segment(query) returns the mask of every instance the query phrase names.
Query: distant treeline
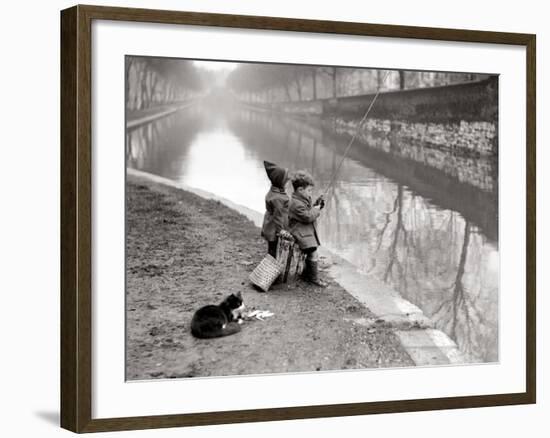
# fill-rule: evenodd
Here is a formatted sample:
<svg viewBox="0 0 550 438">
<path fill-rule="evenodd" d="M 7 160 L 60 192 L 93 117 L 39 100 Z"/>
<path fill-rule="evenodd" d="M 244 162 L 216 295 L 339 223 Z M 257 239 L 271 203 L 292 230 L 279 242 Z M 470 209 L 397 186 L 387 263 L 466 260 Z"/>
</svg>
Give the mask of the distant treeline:
<svg viewBox="0 0 550 438">
<path fill-rule="evenodd" d="M 210 77 L 209 72 L 197 69 L 191 60 L 186 60 L 166 58 L 145 57 L 127 56 L 125 68 L 126 82 L 126 109 L 135 110 L 145 109 L 153 106 L 187 100 L 195 97 L 207 88 Z"/>
<path fill-rule="evenodd" d="M 394 70 L 298 65 L 241 63 L 229 73 L 199 67 L 191 60 L 155 57 L 127 56 L 125 65 L 126 87 L 126 107 L 130 110 L 140 110 L 159 105 L 192 99 L 213 90 L 223 91 L 223 87 L 239 99 L 249 102 L 295 102 L 367 94 L 380 90 L 410 89 L 439 86 L 486 79 L 487 75 L 467 73 L 424 72 L 420 71 Z"/>
<path fill-rule="evenodd" d="M 389 70 L 354 68 L 314 66 L 259 64 L 242 64 L 231 72 L 227 79 L 227 85 L 239 99 L 251 102 L 269 102 L 300 101 L 366 94 L 382 90 L 389 90 L 431 87 L 485 79 L 488 75 L 466 73 L 425 72 L 421 71 Z"/>
</svg>

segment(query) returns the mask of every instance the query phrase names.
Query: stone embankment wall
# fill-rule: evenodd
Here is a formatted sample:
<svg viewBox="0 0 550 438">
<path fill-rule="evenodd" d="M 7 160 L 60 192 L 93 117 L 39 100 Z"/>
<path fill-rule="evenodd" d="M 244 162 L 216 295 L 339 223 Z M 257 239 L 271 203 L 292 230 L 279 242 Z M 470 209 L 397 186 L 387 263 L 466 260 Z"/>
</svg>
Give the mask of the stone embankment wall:
<svg viewBox="0 0 550 438">
<path fill-rule="evenodd" d="M 486 191 L 492 191 L 496 189 L 496 173 L 495 126 L 487 122 L 463 122 L 459 124 L 450 126 L 415 123 L 381 121 L 376 119 L 367 121 L 357 136 L 359 141 L 373 148 L 417 162 L 439 170 L 461 182 L 467 183 Z M 336 118 L 331 120 L 332 128 L 336 133 L 351 135 L 356 133 L 358 121 Z"/>
<path fill-rule="evenodd" d="M 425 148 L 431 148 L 453 154 L 474 157 L 481 156 L 496 157 L 498 153 L 498 77 L 491 77 L 483 81 L 438 87 L 380 93 L 366 121 L 362 126 L 360 134 L 365 141 L 370 135 L 379 135 L 393 138 L 393 142 L 422 144 Z M 317 115 L 341 132 L 355 133 L 359 122 L 376 95 L 367 95 L 300 102 L 280 102 L 262 105 L 263 107 L 289 114 L 305 116 Z"/>
</svg>

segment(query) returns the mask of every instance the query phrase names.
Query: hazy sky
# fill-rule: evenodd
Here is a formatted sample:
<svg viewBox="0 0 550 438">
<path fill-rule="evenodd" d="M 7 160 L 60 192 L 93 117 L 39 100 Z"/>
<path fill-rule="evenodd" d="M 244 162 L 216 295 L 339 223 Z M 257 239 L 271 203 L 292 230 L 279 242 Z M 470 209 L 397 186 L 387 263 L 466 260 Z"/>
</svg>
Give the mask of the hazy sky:
<svg viewBox="0 0 550 438">
<path fill-rule="evenodd" d="M 234 69 L 239 64 L 230 62 L 210 61 L 194 61 L 195 65 L 198 67 L 216 71 L 225 70 L 230 71 Z"/>
</svg>

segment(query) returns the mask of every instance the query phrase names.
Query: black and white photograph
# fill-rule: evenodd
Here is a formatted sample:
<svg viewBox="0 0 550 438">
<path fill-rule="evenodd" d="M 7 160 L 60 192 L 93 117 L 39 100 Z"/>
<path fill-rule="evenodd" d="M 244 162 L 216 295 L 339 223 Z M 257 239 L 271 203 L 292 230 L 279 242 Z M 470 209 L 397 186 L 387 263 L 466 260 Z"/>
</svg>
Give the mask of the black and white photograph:
<svg viewBox="0 0 550 438">
<path fill-rule="evenodd" d="M 130 56 L 125 58 L 126 202 L 126 380 L 139 380 L 332 371 L 423 366 L 458 366 L 499 362 L 498 92 L 499 75 L 482 72 L 419 71 L 343 66 L 279 64 Z"/>
<path fill-rule="evenodd" d="M 550 361 L 548 342 L 550 325 L 544 309 L 550 274 L 543 261 L 550 258 L 548 175 L 548 88 L 550 27 L 543 2 L 464 1 L 448 6 L 434 0 L 379 2 L 335 2 L 184 0 L 114 0 L 81 4 L 63 0 L 46 1 L 7 2 L 3 20 L 4 148 L 2 172 L 2 291 L 3 301 L 2 396 L 4 437 L 57 438 L 73 433 L 106 437 L 265 438 L 364 435 L 368 438 L 490 438 L 544 437 L 550 405 L 550 379 L 540 378 Z"/>
</svg>

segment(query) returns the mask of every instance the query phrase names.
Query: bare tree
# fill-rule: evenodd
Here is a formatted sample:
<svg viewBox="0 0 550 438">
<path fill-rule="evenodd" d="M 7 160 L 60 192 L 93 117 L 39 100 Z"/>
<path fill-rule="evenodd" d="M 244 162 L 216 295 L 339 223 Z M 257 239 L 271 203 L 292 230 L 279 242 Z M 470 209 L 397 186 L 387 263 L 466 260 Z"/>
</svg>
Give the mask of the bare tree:
<svg viewBox="0 0 550 438">
<path fill-rule="evenodd" d="M 399 75 L 399 89 L 403 90 L 404 88 L 405 90 L 405 72 L 404 70 L 400 70 L 398 71 Z"/>
<path fill-rule="evenodd" d="M 312 67 L 311 69 L 312 87 L 312 96 L 313 100 L 317 100 L 317 69 L 316 67 Z"/>
<path fill-rule="evenodd" d="M 293 78 L 298 96 L 298 101 L 302 101 L 303 100 L 302 95 L 302 88 L 300 71 L 298 69 L 294 69 L 293 72 Z"/>
<path fill-rule="evenodd" d="M 142 57 L 126 57 L 126 93 L 127 99 L 126 104 L 129 109 L 145 109 L 154 104 L 163 104 L 183 99 L 204 87 L 200 80 L 192 61 L 162 58 Z"/>
</svg>

